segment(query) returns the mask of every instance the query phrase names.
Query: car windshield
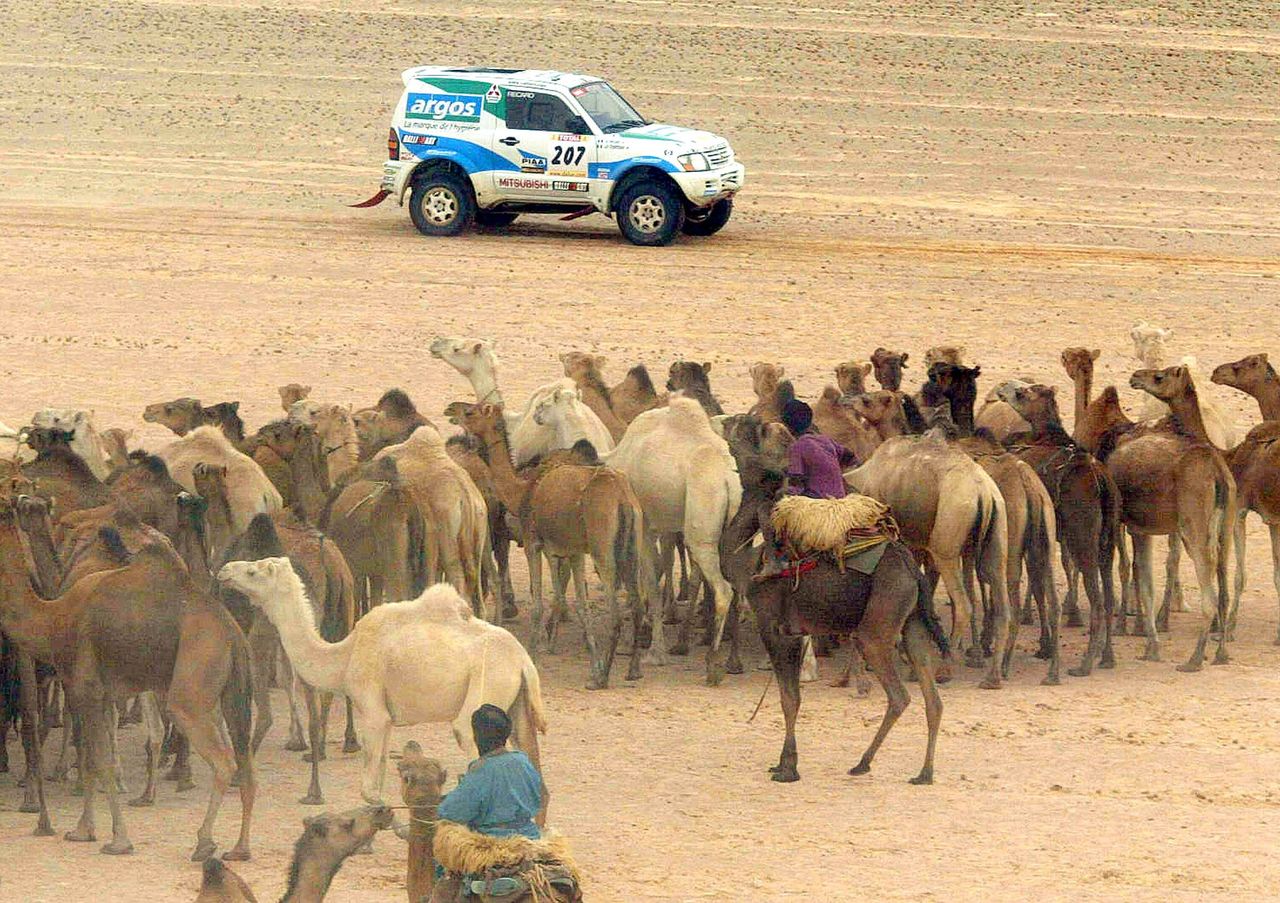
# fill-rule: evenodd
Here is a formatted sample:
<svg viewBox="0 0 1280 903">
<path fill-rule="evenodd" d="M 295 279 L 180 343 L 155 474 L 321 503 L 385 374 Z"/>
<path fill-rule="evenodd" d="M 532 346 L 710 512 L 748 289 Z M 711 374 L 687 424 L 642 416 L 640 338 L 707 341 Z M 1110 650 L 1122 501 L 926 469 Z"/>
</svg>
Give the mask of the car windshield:
<svg viewBox="0 0 1280 903">
<path fill-rule="evenodd" d="M 649 124 L 621 95 L 605 82 L 596 82 L 575 88 L 571 92 L 603 133 L 614 133 L 629 128 Z"/>
</svg>

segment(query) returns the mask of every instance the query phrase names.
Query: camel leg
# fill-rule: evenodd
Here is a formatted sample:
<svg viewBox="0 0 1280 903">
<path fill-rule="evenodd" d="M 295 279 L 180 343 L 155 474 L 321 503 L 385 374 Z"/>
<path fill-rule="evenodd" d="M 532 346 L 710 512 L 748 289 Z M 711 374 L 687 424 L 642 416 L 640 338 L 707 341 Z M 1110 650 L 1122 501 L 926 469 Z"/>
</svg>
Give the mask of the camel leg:
<svg viewBox="0 0 1280 903">
<path fill-rule="evenodd" d="M 383 805 L 383 786 L 388 745 L 392 722 L 390 715 L 386 710 L 382 692 L 369 687 L 366 695 L 354 700 L 359 735 L 362 748 L 363 768 L 361 783 L 361 795 L 365 802 L 371 805 Z"/>
<path fill-rule="evenodd" d="M 908 658 L 918 679 L 924 702 L 928 732 L 925 761 L 920 773 L 908 782 L 916 785 L 932 784 L 935 753 L 942 715 L 943 703 L 936 685 L 934 653 L 936 649 L 928 632 L 915 614 L 909 616 L 903 630 L 904 647 Z"/>
<path fill-rule="evenodd" d="M 618 595 L 618 563 L 606 560 L 603 554 L 600 559 L 594 559 L 603 586 L 605 601 L 605 635 L 599 639 L 598 655 L 592 654 L 591 672 L 586 689 L 607 689 L 612 664 L 620 637 L 622 620 Z M 575 558 L 572 563 L 576 583 L 578 574 L 584 567 L 582 558 Z M 585 610 L 588 606 L 582 605 L 583 611 L 581 616 L 586 626 Z"/>
<path fill-rule="evenodd" d="M 966 589 L 961 571 L 961 563 L 959 559 L 948 559 L 944 560 L 934 558 L 935 566 L 946 590 L 952 601 L 952 626 L 949 639 L 954 655 L 958 655 L 963 649 L 967 649 L 969 644 L 965 642 L 965 627 L 969 619 L 972 606 Z"/>
<path fill-rule="evenodd" d="M 1084 624 L 1079 604 L 1080 571 L 1073 559 L 1064 547 L 1061 557 L 1066 578 L 1067 591 L 1063 606 L 1064 614 L 1066 618 L 1066 627 L 1080 627 Z"/>
<path fill-rule="evenodd" d="M 1137 599 L 1139 611 L 1144 619 L 1147 638 L 1146 648 L 1140 659 L 1148 661 L 1160 661 L 1159 640 L 1156 625 L 1156 617 L 1152 568 L 1152 537 L 1131 532 L 1133 548 L 1133 566 L 1134 578 L 1137 584 Z"/>
<path fill-rule="evenodd" d="M 210 795 L 204 819 L 197 833 L 197 844 L 191 856 L 191 861 L 202 861 L 212 856 L 217 847 L 213 839 L 213 829 L 220 806 L 236 770 L 235 757 L 220 736 L 211 711 L 198 711 L 185 700 L 180 698 L 170 702 L 170 710 L 175 722 L 183 732 L 197 753 L 211 767 L 212 775 Z"/>
<path fill-rule="evenodd" d="M 112 840 L 100 848 L 101 852 L 111 855 L 120 855 L 132 852 L 133 846 L 128 837 L 116 781 L 117 769 L 111 737 L 111 731 L 116 717 L 114 703 L 104 698 L 86 706 L 86 719 L 85 743 L 90 749 L 90 773 L 84 780 L 87 800 L 90 796 L 89 786 L 99 784 L 105 789 L 112 821 Z"/>
<path fill-rule="evenodd" d="M 129 805 L 135 807 L 148 807 L 154 805 L 156 784 L 156 764 L 165 734 L 165 728 L 158 701 L 153 693 L 147 693 L 140 696 L 142 720 L 148 734 L 145 746 L 146 762 L 146 785 L 139 796 L 129 801 Z"/>
<path fill-rule="evenodd" d="M 542 562 L 541 551 L 531 535 L 525 535 L 525 550 L 529 574 L 531 599 L 530 632 L 527 650 L 532 660 L 537 661 L 543 633 Z"/>
<path fill-rule="evenodd" d="M 248 634 L 253 674 L 254 700 L 257 711 L 252 740 L 252 749 L 256 753 L 273 723 L 270 693 L 270 677 L 278 643 L 278 636 L 265 615 L 257 614 Z"/>
<path fill-rule="evenodd" d="M 643 664 L 665 666 L 669 664 L 665 635 L 665 592 L 661 586 L 661 575 L 670 563 L 664 537 L 649 534 L 645 541 L 653 560 L 657 563 L 658 573 L 650 575 L 646 584 L 651 595 L 649 603 L 649 622 L 651 626 L 650 646 L 643 658 Z"/>
<path fill-rule="evenodd" d="M 343 753 L 353 753 L 359 751 L 360 747 L 358 741 L 354 723 L 354 713 L 352 704 L 349 697 L 344 697 L 346 716 L 346 723 L 344 735 Z"/>
<path fill-rule="evenodd" d="M 632 623 L 632 651 L 625 680 L 635 681 L 642 677 L 641 662 L 642 656 L 640 645 L 646 611 L 646 594 L 641 592 L 637 572 L 640 567 L 640 561 L 633 561 L 627 569 L 627 596 L 630 607 Z"/>
<path fill-rule="evenodd" d="M 739 596 L 735 591 L 732 596 L 728 617 L 725 628 L 730 650 L 725 665 L 725 673 L 738 675 L 744 673 L 744 668 L 741 661 L 740 653 L 741 614 Z"/>
<path fill-rule="evenodd" d="M 1172 611 L 1189 612 L 1196 610 L 1185 597 L 1180 577 L 1180 554 L 1179 543 L 1176 537 L 1169 537 L 1169 552 L 1166 564 L 1167 583 L 1166 581 L 1164 607 Z"/>
<path fill-rule="evenodd" d="M 689 600 L 693 587 L 694 576 L 692 570 L 689 551 L 684 533 L 676 533 L 674 540 L 674 548 L 679 560 L 681 575 L 677 600 Z"/>
<path fill-rule="evenodd" d="M 1278 600 L 1280 600 L 1280 524 L 1269 524 L 1270 539 L 1273 564 L 1273 581 Z M 1278 627 L 1277 637 L 1274 641 L 1275 645 L 1280 645 L 1280 627 Z M 1237 554 L 1238 558 L 1243 555 L 1243 542 Z M 1244 571 L 1242 566 L 1239 571 Z"/>
<path fill-rule="evenodd" d="M 1210 542 L 1202 541 L 1199 535 L 1188 536 L 1184 534 L 1184 541 L 1191 556 L 1201 590 L 1201 610 L 1202 624 L 1195 648 L 1189 660 L 1176 668 L 1183 672 L 1195 672 L 1201 670 L 1207 643 L 1215 618 L 1219 613 L 1219 607 L 1214 595 L 1215 550 Z M 1226 612 L 1221 616 L 1223 631 L 1214 663 L 1225 663 L 1227 659 L 1225 648 Z"/>
<path fill-rule="evenodd" d="M 862 638 L 855 633 L 855 642 L 860 643 L 864 657 L 882 685 L 887 697 L 886 710 L 881 724 L 871 742 L 858 763 L 848 771 L 850 775 L 860 775 L 868 773 L 875 755 L 889 732 L 909 703 L 909 696 L 903 683 L 897 672 L 894 643 L 881 637 Z"/>
<path fill-rule="evenodd" d="M 761 624 L 761 633 L 778 685 L 785 726 L 785 737 L 778 764 L 770 769 L 772 780 L 776 782 L 794 782 L 800 780 L 795 732 L 795 726 L 800 705 L 800 673 L 802 653 L 802 644 L 799 638 L 783 637 L 777 634 L 772 624 Z"/>
<path fill-rule="evenodd" d="M 299 698 L 300 683 L 281 644 L 277 641 L 276 648 L 281 675 L 281 683 L 286 694 L 290 716 L 289 737 L 283 749 L 289 751 L 306 751 L 307 747 L 301 714 L 302 704 Z"/>
<path fill-rule="evenodd" d="M 675 608 L 676 594 L 674 586 L 674 534 L 663 534 L 657 538 L 659 554 L 659 570 L 662 607 L 662 616 L 664 623 L 674 625 L 678 620 Z"/>
<path fill-rule="evenodd" d="M 308 713 L 308 725 L 310 745 L 310 754 L 303 759 L 310 759 L 310 780 L 308 793 L 298 801 L 304 805 L 323 805 L 324 801 L 319 778 L 319 762 L 323 758 L 324 744 L 322 725 L 323 720 L 320 703 L 319 695 L 314 688 L 300 681 Z"/>
<path fill-rule="evenodd" d="M 35 836 L 50 836 L 54 833 L 50 822 L 45 797 L 41 742 L 39 692 L 34 661 L 29 655 L 14 649 L 20 679 L 19 692 L 22 720 L 21 734 L 26 763 L 24 799 L 20 812 L 38 812 L 37 825 L 33 832 Z"/>
<path fill-rule="evenodd" d="M 1246 583 L 1246 523 L 1248 508 L 1238 511 L 1235 522 L 1232 526 L 1234 533 L 1233 543 L 1234 547 L 1236 568 L 1234 580 L 1231 620 L 1231 626 L 1233 633 L 1240 603 Z M 1273 559 L 1275 552 L 1273 543 Z M 1269 528 L 1274 531 L 1274 527 Z"/>
<path fill-rule="evenodd" d="M 708 686 L 717 686 L 724 677 L 724 665 L 718 661 L 721 641 L 732 598 L 732 590 L 722 573 L 719 556 L 718 541 L 705 541 L 691 542 L 686 536 L 685 543 L 695 568 L 710 585 L 714 604 L 714 627 L 706 661 Z M 689 616 L 693 616 L 693 608 L 691 604 Z"/>
</svg>

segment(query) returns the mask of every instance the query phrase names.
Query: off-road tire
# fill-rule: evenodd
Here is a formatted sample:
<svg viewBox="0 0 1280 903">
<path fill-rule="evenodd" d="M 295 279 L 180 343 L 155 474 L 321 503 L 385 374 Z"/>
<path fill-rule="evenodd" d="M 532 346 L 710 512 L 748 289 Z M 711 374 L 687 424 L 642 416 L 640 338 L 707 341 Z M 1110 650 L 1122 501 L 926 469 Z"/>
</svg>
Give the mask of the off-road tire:
<svg viewBox="0 0 1280 903">
<path fill-rule="evenodd" d="M 410 214 L 413 224 L 422 234 L 435 237 L 457 235 L 471 226 L 476 219 L 476 205 L 471 185 L 464 179 L 448 171 L 439 171 L 423 177 L 414 182 L 410 198 Z"/>
<path fill-rule="evenodd" d="M 682 228 L 684 234 L 692 236 L 708 236 L 713 235 L 722 229 L 728 222 L 731 216 L 733 208 L 733 200 L 727 198 L 719 201 L 709 207 L 689 212 Z"/>
<path fill-rule="evenodd" d="M 644 246 L 662 246 L 671 243 L 678 235 L 685 222 L 685 207 L 675 188 L 658 180 L 644 180 L 627 187 L 620 196 L 616 211 L 618 226 L 624 237 L 633 244 Z"/>
</svg>

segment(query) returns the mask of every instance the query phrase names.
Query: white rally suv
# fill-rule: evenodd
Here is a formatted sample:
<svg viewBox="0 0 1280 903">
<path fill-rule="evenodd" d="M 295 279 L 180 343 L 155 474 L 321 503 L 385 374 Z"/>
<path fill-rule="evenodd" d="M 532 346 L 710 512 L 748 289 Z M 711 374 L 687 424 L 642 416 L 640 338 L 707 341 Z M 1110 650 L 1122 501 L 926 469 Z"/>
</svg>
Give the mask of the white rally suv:
<svg viewBox="0 0 1280 903">
<path fill-rule="evenodd" d="M 724 138 L 702 131 L 649 122 L 602 79 L 558 72 L 471 67 L 455 68 L 431 66 L 403 71 L 405 89 L 394 112 L 380 192 L 367 206 L 393 195 L 402 206 L 407 198 L 413 223 L 426 236 L 455 235 L 475 223 L 486 227 L 508 226 L 520 213 L 558 213 L 569 219 L 596 212 L 615 216 L 624 237 L 639 245 L 666 245 L 680 233 L 711 236 L 726 224 L 746 172 Z"/>
</svg>

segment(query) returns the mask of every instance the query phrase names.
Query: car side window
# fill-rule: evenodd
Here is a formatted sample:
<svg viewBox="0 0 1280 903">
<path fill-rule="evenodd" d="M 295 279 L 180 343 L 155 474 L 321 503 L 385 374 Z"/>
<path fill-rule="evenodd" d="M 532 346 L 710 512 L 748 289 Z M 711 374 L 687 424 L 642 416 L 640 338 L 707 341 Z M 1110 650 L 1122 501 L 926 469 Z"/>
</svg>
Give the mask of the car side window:
<svg viewBox="0 0 1280 903">
<path fill-rule="evenodd" d="M 506 94 L 506 124 L 508 128 L 536 131 L 578 133 L 582 131 L 580 119 L 560 98 L 542 93 L 508 90 Z"/>
</svg>

